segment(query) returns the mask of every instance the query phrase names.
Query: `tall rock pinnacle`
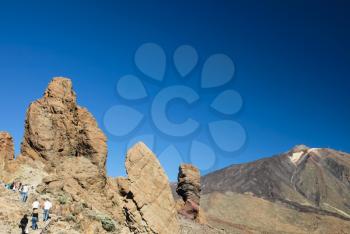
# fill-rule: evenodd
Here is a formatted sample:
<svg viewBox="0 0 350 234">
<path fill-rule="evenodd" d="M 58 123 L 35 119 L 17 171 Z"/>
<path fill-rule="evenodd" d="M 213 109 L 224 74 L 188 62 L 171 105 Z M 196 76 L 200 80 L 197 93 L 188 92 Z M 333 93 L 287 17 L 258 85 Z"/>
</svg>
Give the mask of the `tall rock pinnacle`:
<svg viewBox="0 0 350 234">
<path fill-rule="evenodd" d="M 184 203 L 178 212 L 187 218 L 194 220 L 199 217 L 200 201 L 200 196 L 201 188 L 200 181 L 201 177 L 200 176 L 200 172 L 197 168 L 190 164 L 183 164 L 179 166 L 178 183 L 176 191 L 178 195 L 182 197 Z"/>
<path fill-rule="evenodd" d="M 55 167 L 59 164 L 69 160 L 70 161 L 75 158 L 83 157 L 89 160 L 96 168 L 99 177 L 105 177 L 105 167 L 107 152 L 106 138 L 104 134 L 98 127 L 96 121 L 90 113 L 84 108 L 79 107 L 76 102 L 76 96 L 73 90 L 71 80 L 65 78 L 59 77 L 53 79 L 48 86 L 42 98 L 32 103 L 27 111 L 25 125 L 25 133 L 21 148 L 21 155 L 25 157 L 29 157 L 35 160 L 40 160 L 49 165 Z"/>
</svg>

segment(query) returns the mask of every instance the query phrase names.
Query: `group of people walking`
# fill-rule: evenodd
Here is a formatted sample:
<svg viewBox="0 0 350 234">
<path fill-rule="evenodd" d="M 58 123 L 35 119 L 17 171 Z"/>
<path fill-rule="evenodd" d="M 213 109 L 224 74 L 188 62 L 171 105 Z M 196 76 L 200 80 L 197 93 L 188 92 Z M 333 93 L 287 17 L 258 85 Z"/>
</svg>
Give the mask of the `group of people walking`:
<svg viewBox="0 0 350 234">
<path fill-rule="evenodd" d="M 39 211 L 41 207 L 43 212 L 42 214 L 42 218 L 43 222 L 47 221 L 50 217 L 49 216 L 52 205 L 51 201 L 47 198 L 41 202 L 37 199 L 36 198 L 32 204 L 32 210 L 31 215 L 25 214 L 20 221 L 19 226 L 21 228 L 22 234 L 26 234 L 29 233 L 28 223 L 31 221 L 31 226 L 30 226 L 32 230 L 37 230 L 38 228 L 39 216 Z M 0 184 L 4 185 L 6 189 L 8 189 L 14 192 L 19 192 L 20 194 L 20 200 L 23 202 L 27 202 L 30 188 L 30 185 L 22 183 L 22 182 L 16 180 L 14 182 L 6 184 L 0 180 Z"/>
<path fill-rule="evenodd" d="M 28 195 L 30 187 L 28 184 L 23 184 L 19 181 L 14 181 L 14 182 L 7 184 L 5 184 L 5 188 L 6 188 L 15 192 L 17 192 L 17 190 L 20 194 L 20 198 L 22 202 L 26 202 L 28 198 Z"/>
<path fill-rule="evenodd" d="M 32 209 L 31 220 L 32 224 L 31 226 L 32 230 L 34 230 L 38 229 L 39 215 L 40 203 L 38 199 L 36 199 L 32 204 Z M 43 220 L 44 222 L 48 220 L 49 218 L 49 214 L 51 207 L 52 209 L 52 204 L 49 199 L 45 199 L 42 205 L 41 206 L 43 210 Z M 28 216 L 26 213 L 21 220 L 19 225 L 22 230 L 22 234 L 24 234 L 29 233 L 28 230 L 27 226 L 29 221 Z"/>
</svg>

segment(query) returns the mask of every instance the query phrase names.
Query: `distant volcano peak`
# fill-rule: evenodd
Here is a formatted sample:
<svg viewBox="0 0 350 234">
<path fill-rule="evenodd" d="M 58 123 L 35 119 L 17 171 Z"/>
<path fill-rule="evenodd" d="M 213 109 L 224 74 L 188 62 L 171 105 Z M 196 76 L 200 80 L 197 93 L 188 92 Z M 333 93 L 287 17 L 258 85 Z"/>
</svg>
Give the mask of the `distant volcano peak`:
<svg viewBox="0 0 350 234">
<path fill-rule="evenodd" d="M 310 149 L 311 148 L 305 145 L 301 144 L 302 145 L 297 145 L 292 148 L 291 152 L 297 152 L 306 151 Z"/>
</svg>

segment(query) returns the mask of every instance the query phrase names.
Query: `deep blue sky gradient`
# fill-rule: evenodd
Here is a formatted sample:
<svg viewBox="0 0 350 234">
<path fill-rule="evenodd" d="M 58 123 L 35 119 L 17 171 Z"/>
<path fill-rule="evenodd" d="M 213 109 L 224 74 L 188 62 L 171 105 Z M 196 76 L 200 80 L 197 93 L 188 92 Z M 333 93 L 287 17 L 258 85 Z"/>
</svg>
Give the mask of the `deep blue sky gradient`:
<svg viewBox="0 0 350 234">
<path fill-rule="evenodd" d="M 1 81 L 0 116 L 0 129 L 8 131 L 14 136 L 17 153 L 23 133 L 25 111 L 31 101 L 40 98 L 50 79 L 55 76 L 66 76 L 73 80 L 79 103 L 91 110 L 103 129 L 103 115 L 109 107 L 122 102 L 114 91 L 117 79 L 126 74 L 139 74 L 133 62 L 134 51 L 144 42 L 153 42 L 160 44 L 170 57 L 174 50 L 182 44 L 191 44 L 198 50 L 201 62 L 210 55 L 218 52 L 228 54 L 235 61 L 236 73 L 232 87 L 243 95 L 244 109 L 233 118 L 240 122 L 246 129 L 248 137 L 245 147 L 234 155 L 219 157 L 212 171 L 232 164 L 250 161 L 285 151 L 297 144 L 304 144 L 314 147 L 329 147 L 350 152 L 350 78 L 350 1 L 344 1 L 185 1 L 53 1 L 35 1 L 0 1 L 0 77 Z M 113 176 L 123 174 L 123 151 L 120 141 L 109 135 L 109 148 L 108 173 Z M 175 171 L 169 176 L 174 179 Z"/>
</svg>

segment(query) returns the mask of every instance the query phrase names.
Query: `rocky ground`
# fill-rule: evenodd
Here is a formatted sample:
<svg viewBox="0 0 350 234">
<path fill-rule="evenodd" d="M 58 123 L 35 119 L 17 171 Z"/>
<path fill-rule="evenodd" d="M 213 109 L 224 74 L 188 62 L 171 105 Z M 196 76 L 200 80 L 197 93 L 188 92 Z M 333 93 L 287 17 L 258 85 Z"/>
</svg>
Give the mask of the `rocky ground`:
<svg viewBox="0 0 350 234">
<path fill-rule="evenodd" d="M 28 214 L 30 217 L 31 211 L 31 202 L 34 198 L 32 197 L 25 203 L 21 202 L 19 193 L 11 190 L 5 189 L 3 185 L 0 188 L 0 202 L 1 206 L 0 219 L 0 233 L 6 233 L 11 234 L 20 233 L 20 229 L 18 226 L 20 221 L 24 214 Z M 36 234 L 43 233 L 47 229 L 49 229 L 51 224 L 57 222 L 57 218 L 55 215 L 51 215 L 51 219 L 45 222 L 42 221 L 43 216 L 42 215 L 42 211 L 40 211 L 40 220 L 38 225 L 39 229 L 35 230 L 31 230 L 30 234 L 31 233 Z M 32 224 L 30 223 L 28 227 Z"/>
</svg>

